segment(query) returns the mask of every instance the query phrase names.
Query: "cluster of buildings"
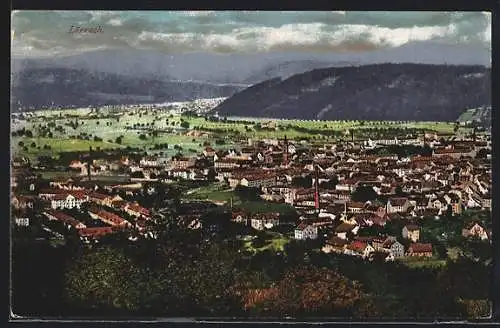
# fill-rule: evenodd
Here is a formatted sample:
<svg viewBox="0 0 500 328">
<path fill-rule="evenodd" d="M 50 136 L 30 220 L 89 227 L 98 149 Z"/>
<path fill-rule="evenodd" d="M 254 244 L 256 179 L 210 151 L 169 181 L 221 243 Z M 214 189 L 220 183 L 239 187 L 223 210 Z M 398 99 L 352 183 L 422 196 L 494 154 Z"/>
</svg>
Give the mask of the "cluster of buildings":
<svg viewBox="0 0 500 328">
<path fill-rule="evenodd" d="M 336 252 L 369 258 L 382 254 L 389 260 L 404 256 L 432 256 L 432 245 L 420 240 L 417 219 L 426 217 L 455 216 L 470 208 L 491 210 L 491 162 L 488 157 L 477 156 L 482 151 L 491 152 L 491 139 L 485 136 L 470 138 L 445 138 L 430 135 L 422 139 L 400 140 L 369 140 L 361 142 L 341 142 L 334 144 L 295 142 L 280 140 L 247 141 L 234 149 L 216 150 L 208 145 L 200 154 L 190 157 L 180 155 L 169 158 L 149 155 L 138 158 L 125 154 L 114 160 L 95 158 L 91 161 L 73 160 L 67 167 L 81 175 L 80 181 L 53 179 L 48 188 L 41 189 L 36 185 L 40 178 L 32 172 L 30 163 L 23 159 L 15 159 L 12 164 L 13 170 L 11 182 L 13 188 L 12 205 L 17 210 L 39 210 L 50 220 L 57 220 L 78 231 L 85 240 L 111 233 L 119 229 L 135 229 L 140 232 L 145 232 L 145 221 L 151 220 L 151 212 L 136 202 L 126 201 L 120 195 L 133 198 L 150 180 L 165 183 L 175 180 L 206 181 L 224 183 L 230 188 L 245 187 L 257 190 L 263 200 L 288 204 L 296 209 L 300 217 L 293 232 L 293 238 L 300 240 L 327 237 L 323 252 Z M 257 230 L 265 230 L 283 224 L 278 213 L 246 213 L 234 210 L 232 220 L 247 225 Z M 429 156 L 414 155 L 401 158 L 395 155 L 373 155 L 373 150 L 388 145 L 420 145 L 427 144 L 433 151 Z M 361 230 L 375 226 L 383 227 L 394 220 L 408 220 L 399 236 L 358 237 Z M 104 223 L 103 227 L 88 227 L 64 212 L 74 209 L 84 210 L 93 219 Z M 127 176 L 127 182 L 101 185 L 97 193 L 97 175 L 118 173 Z M 464 226 L 464 236 L 477 236 L 482 239 L 490 239 L 491 232 L 477 223 L 472 226 Z M 352 196 L 361 190 L 372 190 L 371 199 L 364 201 Z M 197 228 L 201 225 L 196 219 L 186 218 L 186 227 Z M 410 245 L 405 248 L 399 240 L 410 240 Z M 17 216 L 15 223 L 27 224 Z"/>
</svg>

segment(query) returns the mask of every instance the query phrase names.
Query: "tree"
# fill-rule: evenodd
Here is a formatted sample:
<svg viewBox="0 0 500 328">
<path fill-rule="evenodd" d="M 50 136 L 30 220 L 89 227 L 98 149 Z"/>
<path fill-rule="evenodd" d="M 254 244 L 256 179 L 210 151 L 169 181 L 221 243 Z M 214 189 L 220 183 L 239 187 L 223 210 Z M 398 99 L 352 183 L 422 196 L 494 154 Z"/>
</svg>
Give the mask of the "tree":
<svg viewBox="0 0 500 328">
<path fill-rule="evenodd" d="M 146 140 L 147 139 L 146 135 L 142 134 L 140 134 L 139 137 L 140 140 Z"/>
<path fill-rule="evenodd" d="M 190 125 L 189 122 L 185 121 L 181 122 L 180 126 L 183 128 L 188 129 Z"/>
<path fill-rule="evenodd" d="M 270 307 L 272 312 L 281 316 L 288 315 L 320 315 L 349 316 L 357 303 L 363 295 L 359 284 L 348 279 L 335 271 L 324 268 L 319 268 L 312 266 L 301 266 L 287 271 L 278 283 L 275 296 L 272 300 L 268 300 L 266 305 Z"/>
<path fill-rule="evenodd" d="M 78 258 L 70 265 L 65 274 L 66 287 L 65 290 L 65 298 L 72 304 L 82 308 L 88 309 L 97 308 L 114 310 L 135 311 L 139 309 L 142 294 L 144 294 L 143 286 L 147 283 L 148 279 L 140 269 L 121 251 L 108 247 L 87 251 Z"/>
<path fill-rule="evenodd" d="M 329 181 L 325 181 L 320 183 L 320 187 L 326 189 L 335 189 L 335 188 L 339 181 L 337 176 L 332 177 Z"/>
<path fill-rule="evenodd" d="M 123 136 L 120 136 L 115 139 L 115 143 L 120 144 L 122 144 Z"/>
<path fill-rule="evenodd" d="M 260 200 L 260 190 L 257 188 L 247 187 L 239 185 L 235 188 L 235 194 L 241 199 L 247 201 L 253 201 Z"/>
<path fill-rule="evenodd" d="M 375 200 L 378 196 L 373 187 L 369 186 L 360 186 L 356 188 L 356 190 L 352 193 L 351 197 L 353 201 L 363 202 Z"/>
<path fill-rule="evenodd" d="M 398 196 L 402 196 L 406 194 L 403 191 L 401 186 L 397 186 L 395 189 L 395 194 Z"/>
<path fill-rule="evenodd" d="M 217 174 L 213 168 L 210 168 L 208 171 L 207 176 L 207 180 L 210 182 L 214 182 L 216 179 Z"/>
</svg>

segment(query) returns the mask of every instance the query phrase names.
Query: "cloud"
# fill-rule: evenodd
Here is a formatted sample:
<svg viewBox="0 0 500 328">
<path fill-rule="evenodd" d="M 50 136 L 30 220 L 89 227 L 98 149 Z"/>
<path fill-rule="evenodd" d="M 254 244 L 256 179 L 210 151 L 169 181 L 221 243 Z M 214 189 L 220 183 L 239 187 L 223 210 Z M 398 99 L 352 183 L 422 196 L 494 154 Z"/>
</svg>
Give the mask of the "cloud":
<svg viewBox="0 0 500 328">
<path fill-rule="evenodd" d="M 191 17 L 195 17 L 202 16 L 200 17 L 209 16 L 215 13 L 215 11 L 187 11 L 185 12 L 180 12 L 183 14 Z"/>
<path fill-rule="evenodd" d="M 123 25 L 123 21 L 117 18 L 113 18 L 115 19 L 111 19 L 106 23 L 112 26 L 121 26 Z"/>
<path fill-rule="evenodd" d="M 166 33 L 143 32 L 139 36 L 140 44 L 147 45 L 157 48 L 162 46 L 166 49 L 183 49 L 181 51 L 201 49 L 210 49 L 225 52 L 237 52 L 283 50 L 306 51 L 360 51 L 373 50 L 381 47 L 400 46 L 413 41 L 425 41 L 443 37 L 455 31 L 454 27 L 435 26 L 391 29 L 382 27 L 363 25 L 340 25 L 333 28 L 321 23 L 311 24 L 292 24 L 284 25 L 278 28 L 266 27 L 248 28 L 238 28 L 226 34 Z"/>
<path fill-rule="evenodd" d="M 187 51 L 228 53 L 233 52 L 280 51 L 367 51 L 380 48 L 401 46 L 409 42 L 433 40 L 439 42 L 491 46 L 491 13 L 487 12 L 352 12 L 348 11 L 324 12 L 294 12 L 190 11 L 164 12 L 74 11 L 19 11 L 12 14 L 12 29 L 16 42 L 12 44 L 13 50 L 26 55 L 52 54 L 110 47 L 149 48 L 166 52 L 180 52 Z M 78 35 L 66 33 L 71 25 L 86 26 L 102 25 L 104 32 L 100 35 Z"/>
</svg>

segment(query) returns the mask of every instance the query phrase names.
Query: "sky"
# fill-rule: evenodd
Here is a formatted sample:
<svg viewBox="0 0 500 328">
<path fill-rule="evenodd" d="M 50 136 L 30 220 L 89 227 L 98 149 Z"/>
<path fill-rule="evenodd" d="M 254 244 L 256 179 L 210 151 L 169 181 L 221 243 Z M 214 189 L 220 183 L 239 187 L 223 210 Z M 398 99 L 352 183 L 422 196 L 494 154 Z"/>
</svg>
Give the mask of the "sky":
<svg viewBox="0 0 500 328">
<path fill-rule="evenodd" d="M 414 41 L 429 41 L 446 44 L 471 45 L 491 49 L 491 12 L 363 12 L 347 11 L 299 12 L 195 11 L 13 11 L 11 23 L 12 55 L 18 57 L 34 57 L 61 56 L 101 49 L 116 48 L 150 49 L 167 53 L 208 52 L 225 54 L 282 51 L 305 52 L 331 52 L 344 53 L 361 52 L 401 46 Z M 71 26 L 88 27 L 102 27 L 102 33 L 95 34 L 69 33 Z"/>
</svg>

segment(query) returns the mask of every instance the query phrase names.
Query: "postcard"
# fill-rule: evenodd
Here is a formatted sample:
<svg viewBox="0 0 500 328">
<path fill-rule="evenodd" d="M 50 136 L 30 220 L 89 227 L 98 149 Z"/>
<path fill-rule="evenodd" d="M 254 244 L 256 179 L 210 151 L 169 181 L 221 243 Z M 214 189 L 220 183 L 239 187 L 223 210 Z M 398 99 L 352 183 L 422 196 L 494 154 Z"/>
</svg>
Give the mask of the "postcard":
<svg viewBox="0 0 500 328">
<path fill-rule="evenodd" d="M 442 321 L 487 319 L 491 317 L 492 287 L 491 12 L 245 11 L 18 11 L 12 12 L 11 81 L 11 218 L 11 319 L 64 318 L 186 318 L 260 320 Z"/>
</svg>

